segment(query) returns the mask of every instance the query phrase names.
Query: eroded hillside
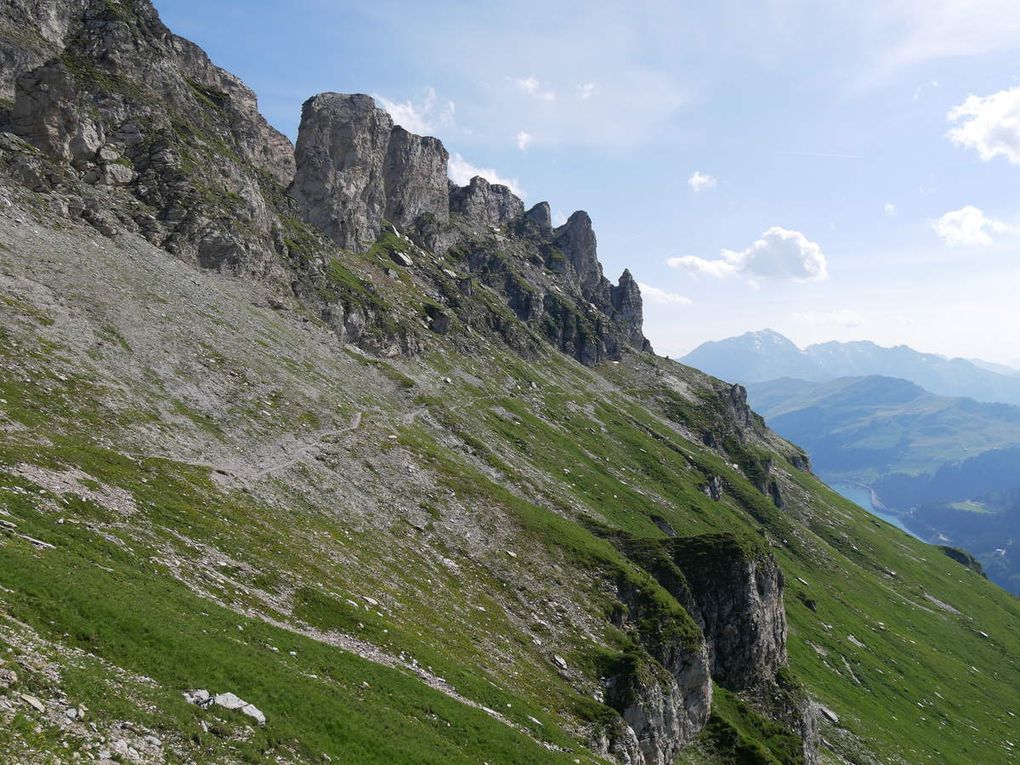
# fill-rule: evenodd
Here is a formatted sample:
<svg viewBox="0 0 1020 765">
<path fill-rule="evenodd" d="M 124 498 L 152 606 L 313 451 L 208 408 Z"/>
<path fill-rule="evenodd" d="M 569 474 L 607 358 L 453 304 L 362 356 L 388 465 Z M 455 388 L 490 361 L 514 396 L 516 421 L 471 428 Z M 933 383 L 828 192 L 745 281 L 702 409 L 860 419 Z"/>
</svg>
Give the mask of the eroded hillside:
<svg viewBox="0 0 1020 765">
<path fill-rule="evenodd" d="M 448 185 L 442 144 L 401 130 L 366 97 L 323 94 L 306 103 L 297 151 L 263 122 L 250 91 L 160 24 L 148 2 L 4 2 L 3 61 L 15 61 L 0 151 L 1 439 L 0 446 L 0 661 L 0 752 L 11 761 L 264 762 L 676 762 L 1009 762 L 1016 742 L 1020 605 L 959 563 L 864 514 L 815 480 L 800 450 L 767 431 L 737 388 L 653 355 L 641 332 L 641 295 L 628 272 L 614 285 L 601 275 L 592 223 L 582 211 L 554 229 L 544 203 L 527 210 L 507 189 L 477 179 L 465 188 Z M 234 695 L 251 706 L 205 702 L 199 691 Z"/>
</svg>

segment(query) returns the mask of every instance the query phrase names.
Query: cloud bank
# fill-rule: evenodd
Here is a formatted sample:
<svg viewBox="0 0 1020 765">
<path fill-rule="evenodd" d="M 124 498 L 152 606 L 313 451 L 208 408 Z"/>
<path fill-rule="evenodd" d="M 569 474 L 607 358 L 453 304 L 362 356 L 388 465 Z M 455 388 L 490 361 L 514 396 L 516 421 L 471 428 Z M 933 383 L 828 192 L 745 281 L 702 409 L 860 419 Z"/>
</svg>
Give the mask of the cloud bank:
<svg viewBox="0 0 1020 765">
<path fill-rule="evenodd" d="M 823 280 L 828 277 L 827 260 L 819 245 L 808 239 L 800 232 L 773 226 L 762 234 L 760 238 L 742 251 L 723 250 L 719 259 L 708 259 L 692 256 L 670 258 L 667 262 L 669 266 L 718 278 L 734 276 L 743 276 L 753 280 L 759 278 L 802 282 Z"/>
<path fill-rule="evenodd" d="M 638 285 L 644 300 L 657 304 L 685 306 L 692 304 L 692 300 L 684 296 L 656 287 L 639 282 Z"/>
</svg>

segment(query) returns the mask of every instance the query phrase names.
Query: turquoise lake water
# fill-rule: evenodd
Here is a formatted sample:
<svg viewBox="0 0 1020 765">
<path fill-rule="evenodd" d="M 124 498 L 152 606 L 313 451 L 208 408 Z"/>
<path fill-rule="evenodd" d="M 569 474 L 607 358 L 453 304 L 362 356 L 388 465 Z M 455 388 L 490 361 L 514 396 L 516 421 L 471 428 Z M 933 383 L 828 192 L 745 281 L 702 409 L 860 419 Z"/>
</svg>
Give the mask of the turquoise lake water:
<svg viewBox="0 0 1020 765">
<path fill-rule="evenodd" d="M 846 498 L 852 501 L 873 515 L 893 525 L 918 539 L 922 538 L 908 529 L 896 515 L 879 511 L 872 507 L 870 489 L 859 485 L 840 483 L 830 483 L 830 487 Z"/>
</svg>

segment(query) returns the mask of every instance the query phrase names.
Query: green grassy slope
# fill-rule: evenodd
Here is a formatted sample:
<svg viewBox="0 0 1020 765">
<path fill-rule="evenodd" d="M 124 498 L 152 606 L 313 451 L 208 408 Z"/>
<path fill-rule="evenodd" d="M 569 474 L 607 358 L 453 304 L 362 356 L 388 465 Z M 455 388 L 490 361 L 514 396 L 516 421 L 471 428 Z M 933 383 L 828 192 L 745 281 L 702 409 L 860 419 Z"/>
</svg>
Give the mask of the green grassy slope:
<svg viewBox="0 0 1020 765">
<path fill-rule="evenodd" d="M 1011 762 L 1019 703 L 1020 604 L 939 552 L 874 519 L 788 462 L 795 450 L 772 436 L 736 437 L 722 384 L 672 362 L 634 354 L 591 371 L 552 351 L 527 362 L 484 334 L 464 353 L 458 335 L 432 338 L 424 355 L 404 360 L 380 360 L 340 346 L 314 321 L 268 308 L 256 287 L 194 270 L 133 239 L 116 244 L 76 229 L 60 232 L 41 211 L 32 226 L 0 229 L 3 274 L 0 481 L 0 548 L 0 635 L 11 650 L 0 656 L 20 673 L 16 691 L 38 696 L 49 710 L 43 715 L 8 692 L 0 759 L 23 761 L 39 752 L 103 748 L 82 724 L 59 721 L 66 703 L 83 704 L 105 737 L 120 720 L 158 736 L 171 758 L 210 761 L 320 761 L 322 754 L 356 762 L 604 762 L 586 747 L 593 723 L 616 714 L 598 702 L 603 661 L 631 650 L 635 637 L 612 623 L 620 577 L 635 583 L 681 633 L 690 626 L 662 590 L 590 528 L 608 526 L 646 537 L 732 530 L 768 543 L 786 572 L 791 673 L 840 718 L 822 726 L 828 762 Z M 721 692 L 715 721 L 691 754 L 725 763 L 745 748 L 761 761 L 788 762 L 788 742 Z M 265 729 L 234 713 L 189 707 L 180 694 L 192 687 L 235 692 L 267 713 Z M 383 296 L 394 303 L 419 299 L 414 275 Z M 783 509 L 753 485 L 765 476 L 777 482 Z M 721 476 L 724 496 L 716 502 L 703 490 L 711 476 Z M 369 258 L 350 266 L 370 274 Z"/>
</svg>

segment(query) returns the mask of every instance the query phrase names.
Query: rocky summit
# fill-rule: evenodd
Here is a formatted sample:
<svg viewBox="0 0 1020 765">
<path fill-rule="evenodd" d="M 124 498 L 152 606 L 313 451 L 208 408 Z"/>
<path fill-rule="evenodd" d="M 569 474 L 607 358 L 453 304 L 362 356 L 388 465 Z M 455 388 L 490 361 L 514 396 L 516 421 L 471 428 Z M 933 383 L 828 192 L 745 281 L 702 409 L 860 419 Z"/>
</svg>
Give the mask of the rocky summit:
<svg viewBox="0 0 1020 765">
<path fill-rule="evenodd" d="M 629 269 L 613 284 L 602 271 L 593 221 L 581 210 L 554 227 L 548 202 L 526 205 L 510 189 L 478 177 L 459 187 L 447 178 L 448 152 L 438 139 L 409 133 L 367 95 L 322 93 L 304 102 L 296 145 L 265 122 L 250 89 L 164 25 L 148 0 L 0 0 L 0 758 L 3 762 L 570 763 L 1006 763 L 1015 758 L 1020 605 L 965 564 L 872 518 L 819 483 L 801 449 L 772 433 L 748 406 L 745 389 L 655 355 L 643 333 L 642 294 Z"/>
</svg>

